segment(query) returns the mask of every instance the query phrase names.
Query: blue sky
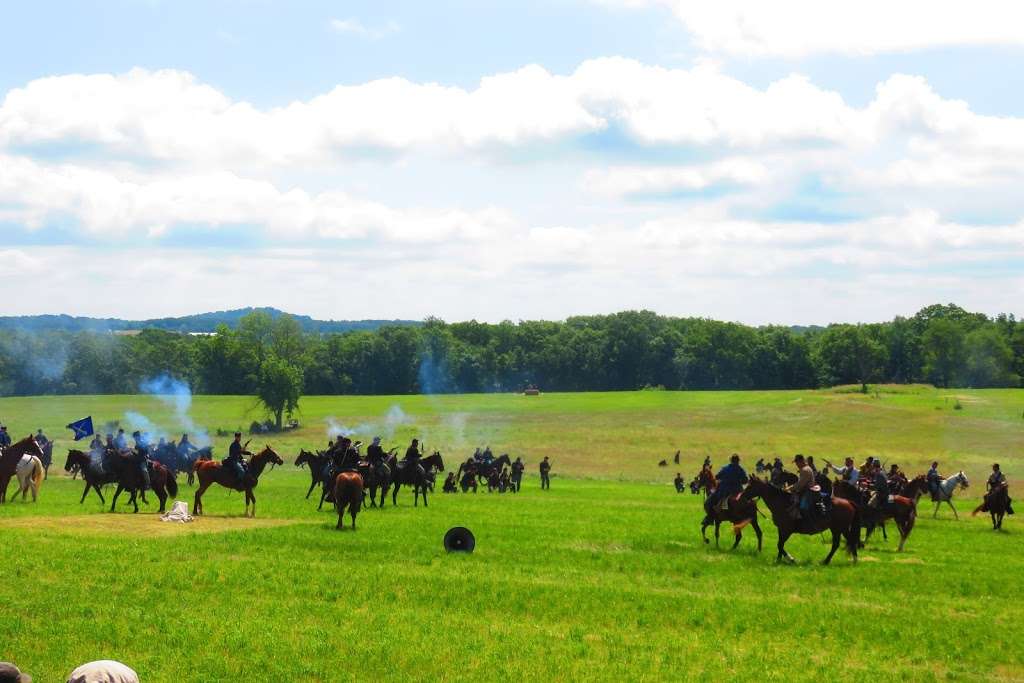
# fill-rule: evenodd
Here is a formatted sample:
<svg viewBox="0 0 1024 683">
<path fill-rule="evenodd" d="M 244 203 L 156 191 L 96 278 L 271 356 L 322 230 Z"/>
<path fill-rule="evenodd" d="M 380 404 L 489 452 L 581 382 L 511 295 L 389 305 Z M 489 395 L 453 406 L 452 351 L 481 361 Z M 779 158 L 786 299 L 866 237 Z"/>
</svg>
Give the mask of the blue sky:
<svg viewBox="0 0 1024 683">
<path fill-rule="evenodd" d="M 895 9 L 874 0 L 856 6 L 787 0 L 766 11 L 762 3 L 728 0 L 706 7 L 680 0 L 550 0 L 546 2 L 119 1 L 20 3 L 6 9 L 0 37 L 0 265 L 9 313 L 71 312 L 128 317 L 169 315 L 248 305 L 269 305 L 327 318 L 550 318 L 634 308 L 762 323 L 884 319 L 949 299 L 979 310 L 1022 313 L 1024 224 L 1018 199 L 1024 136 L 1024 37 L 1017 35 L 1021 11 L 1010 3 L 981 0 L 973 5 L 909 0 Z"/>
</svg>

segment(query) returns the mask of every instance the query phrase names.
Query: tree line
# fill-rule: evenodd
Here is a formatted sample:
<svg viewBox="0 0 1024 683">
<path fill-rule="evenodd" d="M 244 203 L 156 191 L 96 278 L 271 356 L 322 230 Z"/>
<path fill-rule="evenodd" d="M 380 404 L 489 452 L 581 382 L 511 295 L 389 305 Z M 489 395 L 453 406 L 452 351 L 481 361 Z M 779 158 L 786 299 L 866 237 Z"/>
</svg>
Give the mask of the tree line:
<svg viewBox="0 0 1024 683">
<path fill-rule="evenodd" d="M 190 335 L 149 328 L 133 335 L 87 332 L 0 332 L 0 394 L 9 395 L 137 393 L 141 382 L 163 374 L 188 382 L 194 393 L 272 395 L 277 417 L 293 408 L 301 394 L 396 394 L 513 391 L 532 384 L 548 391 L 630 390 L 651 387 L 671 389 L 797 389 L 850 384 L 927 382 L 943 387 L 1018 387 L 1024 374 L 1024 324 L 1008 314 L 991 317 L 950 304 L 928 306 L 912 316 L 875 324 L 837 324 L 821 328 L 756 327 L 701 318 L 673 318 L 645 311 L 573 317 L 561 322 L 448 323 L 431 317 L 421 325 L 384 326 L 376 330 L 331 334 L 305 333 L 294 318 L 256 311 L 241 318 L 233 329 L 222 324 L 212 335 Z"/>
</svg>

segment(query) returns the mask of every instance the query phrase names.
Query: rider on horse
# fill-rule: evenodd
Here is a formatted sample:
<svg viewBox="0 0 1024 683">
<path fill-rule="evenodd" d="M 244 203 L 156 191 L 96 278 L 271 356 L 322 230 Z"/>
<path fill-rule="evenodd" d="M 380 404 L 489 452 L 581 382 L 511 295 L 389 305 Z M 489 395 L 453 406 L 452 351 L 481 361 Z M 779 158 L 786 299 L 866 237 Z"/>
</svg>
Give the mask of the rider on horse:
<svg viewBox="0 0 1024 683">
<path fill-rule="evenodd" d="M 1007 506 L 1006 513 L 1010 515 L 1014 514 L 1012 507 L 1012 502 L 1008 494 L 1008 483 L 1005 476 L 1002 472 L 998 463 L 994 463 L 992 467 L 993 472 L 988 479 L 986 487 L 987 491 L 985 498 L 986 507 L 990 496 L 1001 488 L 1007 488 Z"/>
<path fill-rule="evenodd" d="M 855 466 L 854 461 L 852 457 L 845 457 L 844 466 L 840 468 L 833 465 L 827 460 L 825 461 L 827 469 L 831 469 L 842 481 L 847 481 L 855 485 L 859 478 L 859 472 Z"/>
<path fill-rule="evenodd" d="M 404 466 L 411 466 L 415 467 L 419 465 L 419 461 L 422 456 L 419 449 L 419 440 L 414 438 L 411 442 L 406 452 L 402 462 L 407 464 Z"/>
<path fill-rule="evenodd" d="M 796 504 L 797 518 L 808 518 L 811 511 L 811 488 L 814 484 L 814 473 L 807 464 L 803 455 L 799 454 L 794 457 L 794 462 L 798 471 L 798 480 L 793 486 L 790 491 L 794 496 Z"/>
<path fill-rule="evenodd" d="M 940 488 L 943 478 L 938 471 L 939 462 L 933 461 L 930 468 L 927 473 L 926 478 L 927 484 L 933 501 L 939 500 Z"/>
<path fill-rule="evenodd" d="M 124 451 L 128 449 L 127 443 L 127 439 L 124 432 L 124 428 L 119 429 L 116 437 L 113 442 L 115 447 L 118 451 Z"/>
<path fill-rule="evenodd" d="M 132 435 L 135 443 L 135 447 L 132 458 L 139 469 L 142 480 L 142 491 L 151 488 L 150 477 L 148 467 L 148 460 L 149 446 L 146 438 L 137 430 Z"/>
<path fill-rule="evenodd" d="M 177 453 L 181 458 L 186 460 L 190 459 L 191 453 L 199 450 L 189 440 L 187 432 L 182 436 L 176 447 Z"/>
<path fill-rule="evenodd" d="M 712 523 L 712 518 L 715 506 L 720 501 L 729 498 L 741 492 L 748 479 L 748 475 L 740 465 L 740 456 L 734 453 L 730 458 L 730 462 L 719 471 L 716 477 L 718 485 L 706 500 L 704 505 L 706 514 L 704 525 Z"/>
<path fill-rule="evenodd" d="M 229 447 L 229 454 L 222 462 L 223 466 L 232 468 L 240 485 L 245 481 L 246 473 L 246 464 L 243 455 L 253 455 L 246 450 L 241 443 L 242 432 L 235 432 L 233 441 Z"/>
<path fill-rule="evenodd" d="M 890 487 L 889 480 L 882 469 L 880 462 L 874 458 L 871 474 L 871 481 L 874 491 L 869 501 L 868 506 L 878 511 L 883 510 L 888 501 Z"/>
</svg>

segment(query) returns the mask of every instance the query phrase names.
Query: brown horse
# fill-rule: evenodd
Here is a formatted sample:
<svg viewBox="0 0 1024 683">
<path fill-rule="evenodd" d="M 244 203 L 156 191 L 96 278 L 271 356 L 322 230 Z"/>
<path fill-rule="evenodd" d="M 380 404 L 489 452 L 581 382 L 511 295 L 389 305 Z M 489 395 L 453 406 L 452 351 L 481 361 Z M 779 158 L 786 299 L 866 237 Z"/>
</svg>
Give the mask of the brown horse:
<svg viewBox="0 0 1024 683">
<path fill-rule="evenodd" d="M 883 529 L 885 520 L 892 519 L 896 523 L 900 536 L 898 551 L 902 552 L 905 544 L 915 524 L 917 498 L 900 495 L 893 496 L 892 501 L 885 504 L 879 509 L 869 506 L 856 486 L 844 480 L 834 482 L 833 491 L 836 496 L 843 498 L 854 503 L 860 512 L 866 531 L 864 541 L 867 542 L 876 526 L 882 525 Z M 919 490 L 920 486 L 916 479 L 905 487 L 904 491 L 912 494 Z"/>
<path fill-rule="evenodd" d="M 713 523 L 715 528 L 715 537 L 716 547 L 718 547 L 720 526 L 722 522 L 729 522 L 733 524 L 734 542 L 730 550 L 735 550 L 742 538 L 742 530 L 748 523 L 752 526 L 757 537 L 758 552 L 762 551 L 762 544 L 763 534 L 757 519 L 759 512 L 755 501 L 743 501 L 738 496 L 734 496 L 729 499 L 725 508 L 720 510 L 716 506 L 702 524 L 701 529 L 701 535 L 706 545 L 710 542 L 706 535 L 706 528 Z"/>
<path fill-rule="evenodd" d="M 230 489 L 245 492 L 245 516 L 255 517 L 255 497 L 252 490 L 258 485 L 258 479 L 268 464 L 283 465 L 283 461 L 268 444 L 263 450 L 250 458 L 244 481 L 239 481 L 235 473 L 229 469 L 223 467 L 222 462 L 210 460 L 197 460 L 192 467 L 198 478 L 199 486 L 194 497 L 193 515 L 203 515 L 203 508 L 201 498 L 208 488 L 215 483 Z M 250 515 L 250 502 L 252 506 L 252 511 Z"/>
<path fill-rule="evenodd" d="M 143 478 L 137 462 L 130 458 L 117 455 L 108 458 L 110 469 L 116 474 L 117 488 L 112 499 L 111 512 L 115 512 L 116 502 L 121 492 L 127 490 L 130 494 L 129 504 L 133 504 L 135 514 L 139 511 L 137 497 L 143 490 Z M 150 487 L 160 502 L 159 512 L 165 512 L 168 495 L 176 496 L 178 492 L 178 486 L 173 472 L 161 463 L 154 461 L 148 461 L 146 465 L 149 471 Z"/>
<path fill-rule="evenodd" d="M 352 529 L 356 529 L 356 517 L 360 510 L 363 498 L 363 478 L 358 472 L 350 471 L 343 471 L 336 475 L 333 490 L 333 497 L 338 516 L 337 530 L 343 529 L 343 518 L 347 507 L 352 523 Z"/>
<path fill-rule="evenodd" d="M 795 562 L 785 549 L 785 544 L 793 533 L 815 535 L 829 529 L 833 535 L 831 549 L 822 563 L 828 565 L 839 546 L 841 539 L 845 537 L 848 551 L 856 563 L 860 531 L 860 516 L 856 507 L 844 498 L 832 497 L 832 507 L 828 514 L 816 519 L 794 519 L 791 513 L 793 503 L 792 494 L 753 476 L 740 496 L 740 500 L 750 501 L 756 498 L 761 498 L 770 510 L 779 535 L 777 561 Z"/>
<path fill-rule="evenodd" d="M 1010 509 L 1011 504 L 1008 492 L 1008 485 L 1004 482 L 985 495 L 982 505 L 977 508 L 972 512 L 972 516 L 975 516 L 981 512 L 989 512 L 992 520 L 993 530 L 1001 530 L 1003 519 L 1005 515 Z"/>
<path fill-rule="evenodd" d="M 0 450 L 0 503 L 6 502 L 7 489 L 11 478 L 15 475 L 19 463 L 23 455 L 31 455 L 42 458 L 44 452 L 31 434 L 30 435 L 20 441 Z"/>
</svg>

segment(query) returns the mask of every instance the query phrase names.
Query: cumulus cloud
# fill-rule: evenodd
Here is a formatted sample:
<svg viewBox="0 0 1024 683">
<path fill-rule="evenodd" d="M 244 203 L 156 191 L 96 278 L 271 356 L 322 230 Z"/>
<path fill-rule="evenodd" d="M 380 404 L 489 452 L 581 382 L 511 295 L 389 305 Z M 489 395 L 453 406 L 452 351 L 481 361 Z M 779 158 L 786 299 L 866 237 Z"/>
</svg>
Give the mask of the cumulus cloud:
<svg viewBox="0 0 1024 683">
<path fill-rule="evenodd" d="M 711 3 L 688 0 L 597 0 L 602 4 L 629 7 L 663 6 L 669 8 L 694 38 L 698 46 L 707 51 L 748 57 L 765 56 L 798 57 L 822 53 L 866 55 L 956 46 L 1024 46 L 1024 6 L 1012 0 L 979 0 L 970 4 L 953 0 L 901 0 L 897 2 L 866 0 L 855 3 L 822 2 L 818 0 L 778 0 L 772 3 L 753 0 L 721 0 Z"/>
<path fill-rule="evenodd" d="M 714 163 L 683 166 L 616 166 L 589 170 L 583 178 L 583 187 L 588 191 L 614 198 L 667 195 L 682 192 L 693 192 L 759 184 L 767 178 L 769 172 L 766 166 L 758 161 L 740 158 L 729 158 Z"/>
</svg>

